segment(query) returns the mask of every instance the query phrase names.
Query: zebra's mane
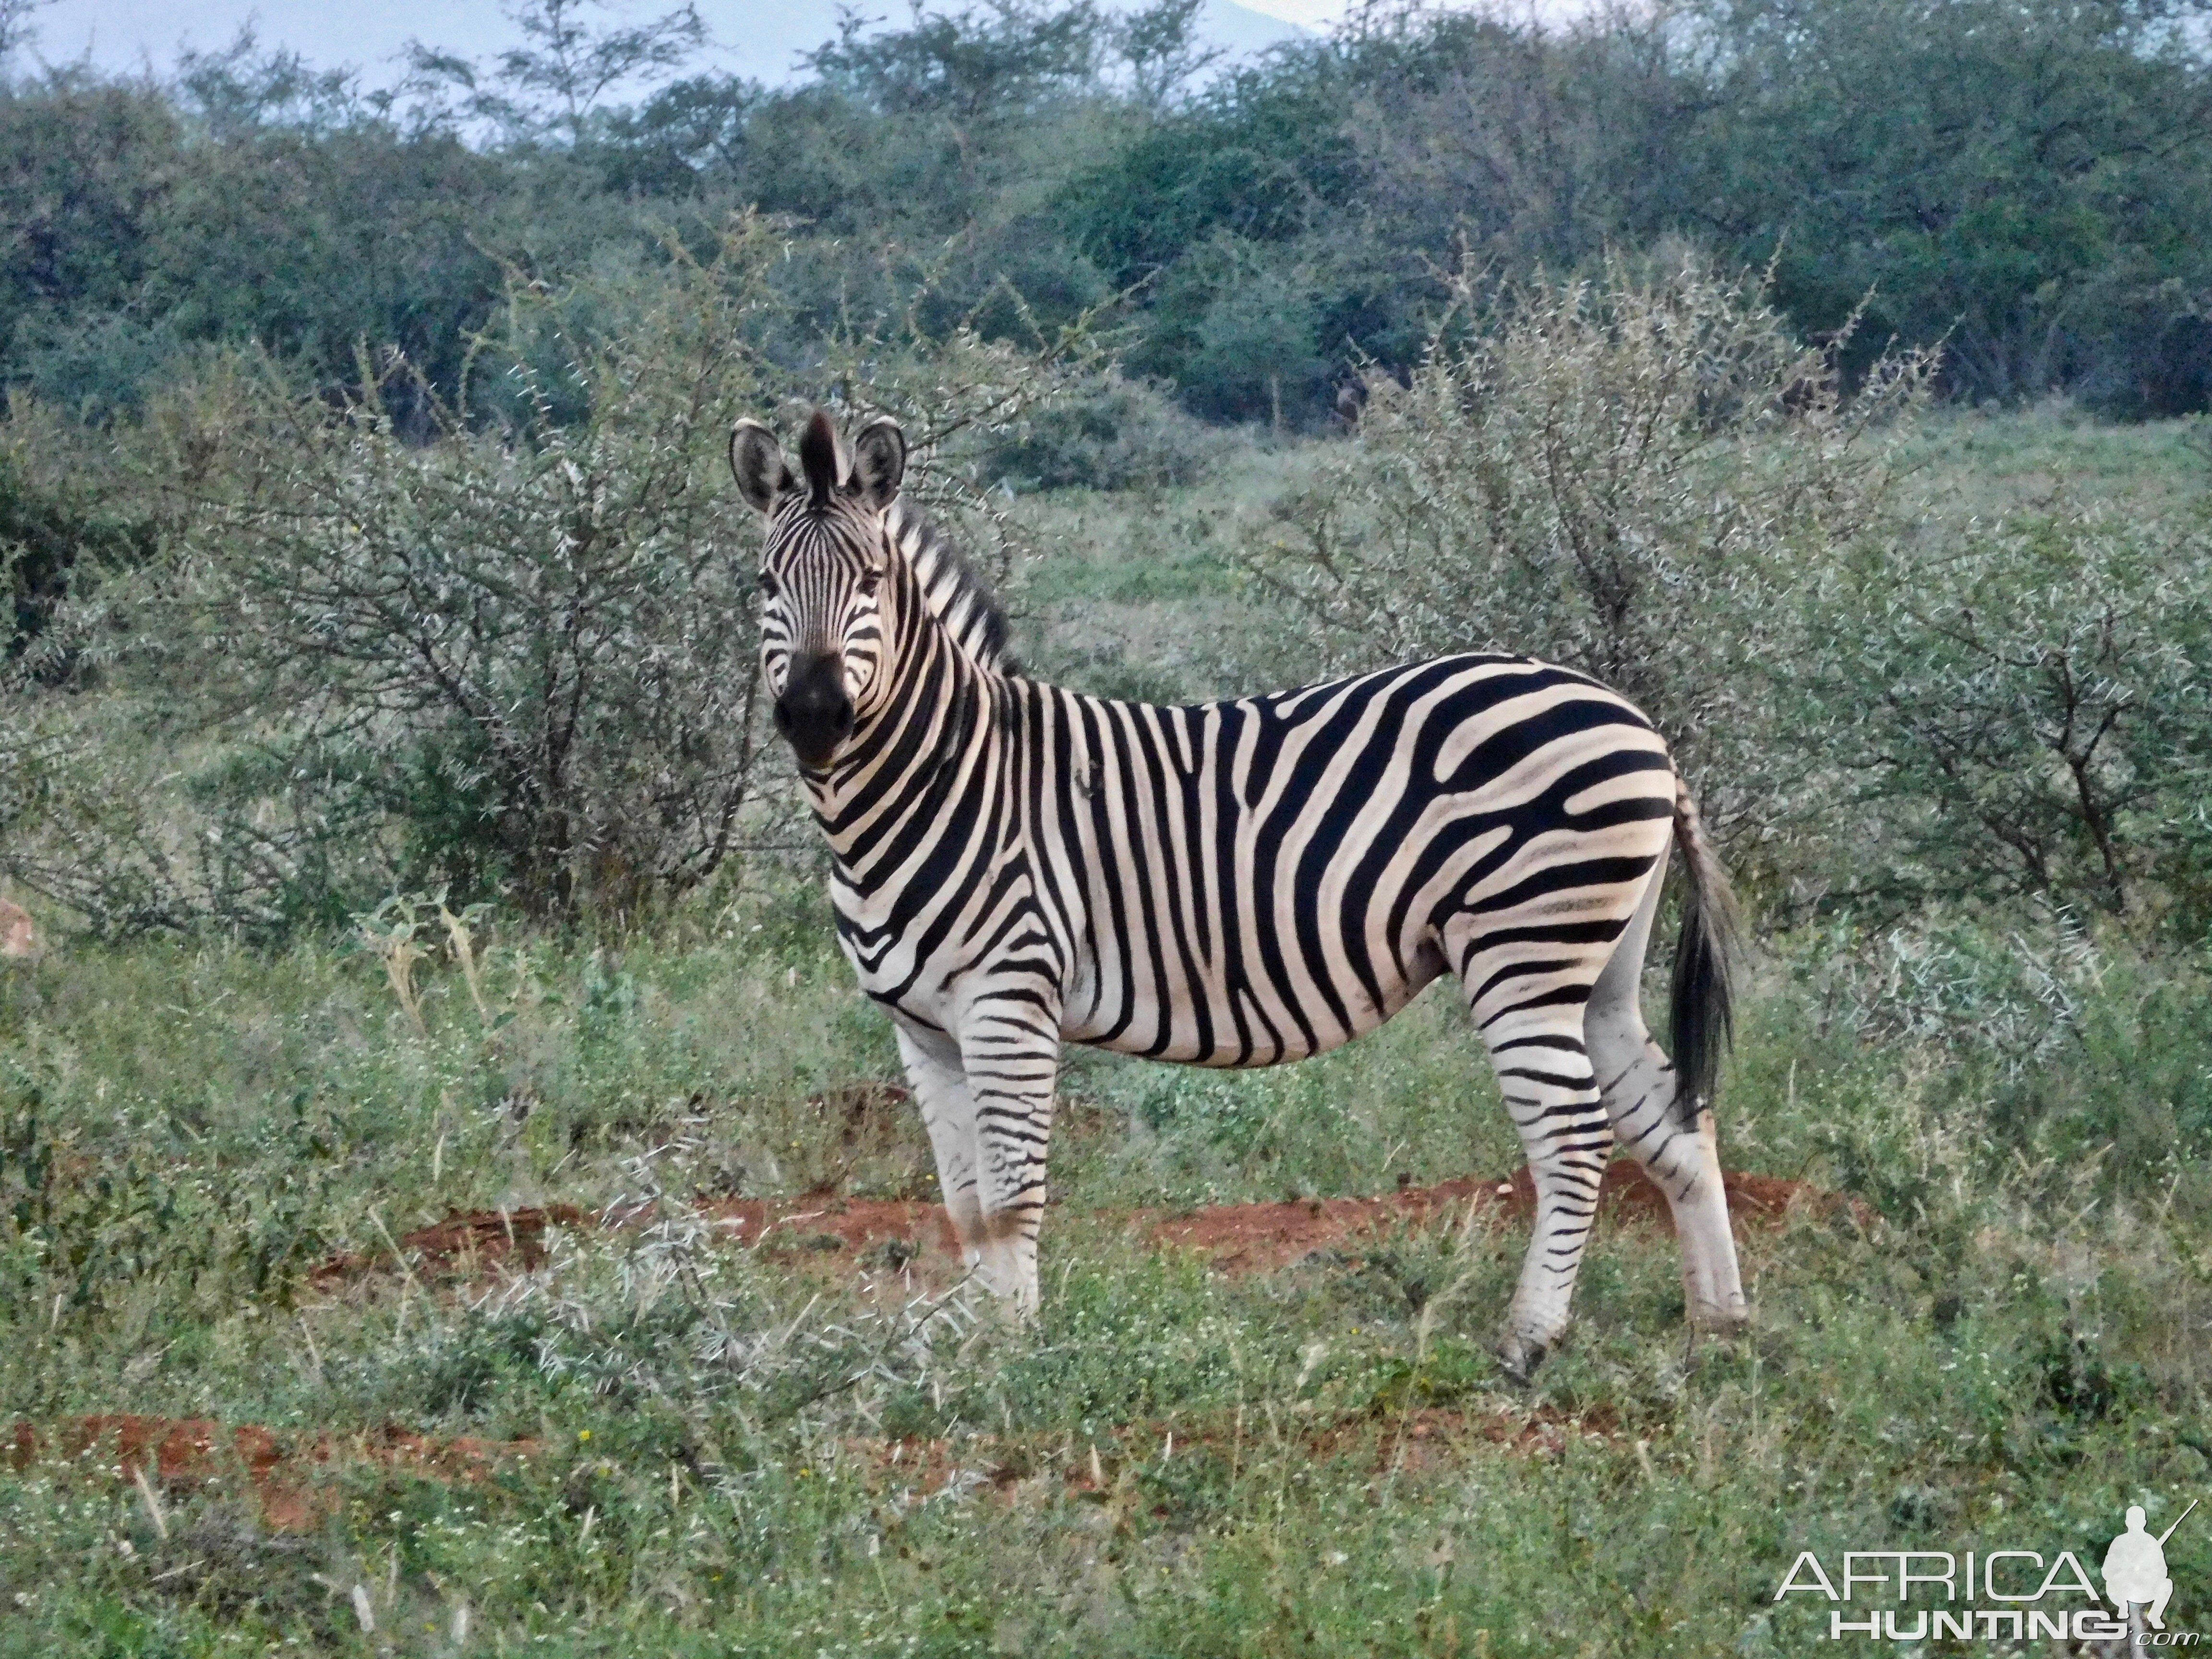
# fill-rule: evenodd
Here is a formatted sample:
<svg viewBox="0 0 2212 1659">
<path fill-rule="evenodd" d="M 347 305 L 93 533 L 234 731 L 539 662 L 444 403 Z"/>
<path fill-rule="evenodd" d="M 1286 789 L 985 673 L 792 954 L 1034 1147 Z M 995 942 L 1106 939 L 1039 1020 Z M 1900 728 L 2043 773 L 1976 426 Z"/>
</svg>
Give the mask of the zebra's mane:
<svg viewBox="0 0 2212 1659">
<path fill-rule="evenodd" d="M 901 496 L 890 507 L 886 527 L 915 574 L 927 605 L 970 660 L 987 671 L 1006 675 L 1018 672 L 1018 665 L 1008 647 L 1006 618 L 989 588 L 945 535 L 924 516 L 909 498 Z"/>
</svg>

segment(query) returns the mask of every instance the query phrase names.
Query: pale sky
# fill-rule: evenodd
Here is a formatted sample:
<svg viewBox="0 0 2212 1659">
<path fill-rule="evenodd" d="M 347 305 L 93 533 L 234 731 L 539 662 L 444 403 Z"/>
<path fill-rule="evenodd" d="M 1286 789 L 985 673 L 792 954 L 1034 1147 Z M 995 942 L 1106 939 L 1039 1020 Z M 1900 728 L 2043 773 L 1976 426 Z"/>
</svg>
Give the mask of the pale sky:
<svg viewBox="0 0 2212 1659">
<path fill-rule="evenodd" d="M 205 52 L 228 45 L 242 25 L 252 23 L 263 47 L 289 46 L 318 67 L 353 66 L 373 85 L 388 81 L 409 39 L 480 59 L 518 38 L 496 0 L 381 0 L 372 5 L 332 5 L 326 0 L 52 0 L 31 19 L 38 33 L 26 59 L 58 64 L 88 54 L 96 68 L 125 73 L 149 64 L 160 74 L 173 66 L 180 42 Z M 775 82 L 791 74 L 797 54 L 830 40 L 836 29 L 836 0 L 696 0 L 715 44 L 700 64 Z M 1254 51 L 1290 33 L 1277 20 L 1324 26 L 1342 7 L 1337 0 L 1209 0 L 1200 24 L 1210 37 L 1239 52 Z M 678 0 L 615 0 L 605 16 L 640 21 L 672 8 Z M 860 8 L 868 15 L 903 18 L 908 0 L 868 0 Z M 962 0 L 935 0 L 932 9 L 959 10 Z"/>
<path fill-rule="evenodd" d="M 1324 32 L 1343 15 L 1346 6 L 1339 0 L 1245 0 L 1249 8 L 1318 32 Z"/>
</svg>

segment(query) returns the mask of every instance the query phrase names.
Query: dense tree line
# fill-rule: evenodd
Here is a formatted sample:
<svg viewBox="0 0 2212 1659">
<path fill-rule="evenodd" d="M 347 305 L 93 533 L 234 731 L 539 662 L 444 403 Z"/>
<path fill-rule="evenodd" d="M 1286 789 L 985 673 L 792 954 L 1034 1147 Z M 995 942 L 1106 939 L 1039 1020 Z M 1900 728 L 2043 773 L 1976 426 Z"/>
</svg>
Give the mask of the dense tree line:
<svg viewBox="0 0 2212 1659">
<path fill-rule="evenodd" d="M 407 83 L 387 94 L 253 48 L 187 60 L 171 84 L 19 71 L 0 99 L 0 380 L 82 417 L 129 410 L 164 368 L 207 346 L 253 341 L 332 383 L 353 377 L 358 349 L 401 352 L 436 386 L 448 386 L 513 276 L 556 281 L 613 259 L 657 260 L 666 228 L 702 239 L 744 204 L 787 221 L 794 353 L 855 318 L 1018 337 L 1087 319 L 1114 331 L 1125 360 L 1209 417 L 1316 424 L 1362 364 L 1403 371 L 1418 356 L 1451 270 L 1582 269 L 1607 250 L 1683 237 L 1727 261 L 1773 266 L 1776 298 L 1797 327 L 1817 337 L 1873 295 L 1856 340 L 1945 343 L 1944 386 L 1956 396 L 2009 398 L 2061 389 L 2119 416 L 2200 409 L 2212 392 L 2212 82 L 2205 0 L 1717 0 L 1551 27 L 1478 13 L 1376 8 L 1332 35 L 1223 72 L 1194 37 L 1194 0 L 1166 0 L 1135 15 L 1024 0 L 828 41 L 787 88 L 684 73 L 700 33 L 690 12 L 619 28 L 564 0 L 537 0 L 516 49 L 483 66 L 423 50 Z"/>
</svg>

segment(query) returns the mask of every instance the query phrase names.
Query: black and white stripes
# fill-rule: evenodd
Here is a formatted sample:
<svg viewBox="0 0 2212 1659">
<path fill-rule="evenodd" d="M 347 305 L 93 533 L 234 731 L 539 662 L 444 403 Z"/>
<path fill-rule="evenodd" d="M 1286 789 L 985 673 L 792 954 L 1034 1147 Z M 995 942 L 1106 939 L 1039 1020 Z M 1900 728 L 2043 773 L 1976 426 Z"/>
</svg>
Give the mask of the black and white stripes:
<svg viewBox="0 0 2212 1659">
<path fill-rule="evenodd" d="M 763 571 L 763 668 L 836 861 L 831 887 L 842 942 L 868 994 L 890 1010 L 936 1152 L 948 1208 L 977 1272 L 1025 1309 L 1036 1304 L 1036 1243 L 1059 1050 L 1066 1041 L 1210 1066 L 1261 1066 L 1318 1054 L 1372 1030 L 1447 970 L 1462 984 L 1531 1161 L 1540 1212 L 1505 1338 L 1509 1363 L 1529 1365 L 1562 1332 L 1604 1164 L 1617 1143 L 1642 1161 L 1674 1201 L 1692 1317 L 1732 1323 L 1745 1312 L 1706 1105 L 1725 1007 L 1724 889 L 1663 743 L 1631 704 L 1581 675 L 1524 658 L 1451 656 L 1270 696 L 1175 709 L 1092 698 L 1013 673 L 989 596 L 897 493 L 905 444 L 887 420 L 864 428 L 849 448 L 819 414 L 806 430 L 795 479 L 766 428 L 743 422 L 732 438 L 732 471 L 769 528 Z M 1680 843 L 1692 878 L 1675 995 L 1677 1048 L 1698 1060 L 1698 1076 L 1682 1079 L 1644 1030 L 1637 987 L 1670 844 Z"/>
</svg>

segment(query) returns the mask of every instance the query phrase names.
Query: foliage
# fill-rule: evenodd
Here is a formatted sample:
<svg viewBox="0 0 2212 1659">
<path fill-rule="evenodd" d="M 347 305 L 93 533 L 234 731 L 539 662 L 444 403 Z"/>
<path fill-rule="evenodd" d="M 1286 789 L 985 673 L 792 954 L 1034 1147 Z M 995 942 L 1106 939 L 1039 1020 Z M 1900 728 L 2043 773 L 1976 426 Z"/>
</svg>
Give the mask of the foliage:
<svg viewBox="0 0 2212 1659">
<path fill-rule="evenodd" d="M 22 399 L 0 430 L 0 569 L 11 609 L 3 657 L 24 670 L 47 679 L 66 672 L 67 664 L 41 640 L 80 563 L 92 570 L 127 567 L 151 555 L 157 527 L 130 502 L 100 488 L 100 453 L 64 423 Z"/>
<path fill-rule="evenodd" d="M 488 71 L 463 58 L 414 44 L 410 50 L 410 89 L 435 109 L 418 112 L 417 120 L 489 122 L 510 142 L 555 138 L 572 145 L 584 141 L 594 108 L 611 90 L 641 76 L 680 68 L 704 44 L 707 31 L 695 7 L 689 3 L 647 22 L 596 30 L 586 21 L 586 12 L 600 0 L 521 0 L 507 11 L 523 40 L 499 53 Z M 447 110 L 444 100 L 458 95 L 458 109 Z"/>
<path fill-rule="evenodd" d="M 1987 1091 L 1987 1133 L 1996 1144 L 2090 1165 L 2108 1158 L 2141 1183 L 2179 1169 L 2212 1137 L 2212 1073 L 2200 1066 L 2200 1016 L 2208 992 L 2201 961 L 2102 919 L 2092 927 L 2066 912 L 2028 905 L 1994 911 L 1968 903 L 1935 902 L 1886 928 L 1848 914 L 1788 941 L 1782 949 L 1801 1000 L 1820 1023 L 1875 1049 L 1925 1047 L 1942 1053 L 1949 1084 L 1967 1096 Z"/>
<path fill-rule="evenodd" d="M 0 67 L 4 67 L 10 58 L 23 46 L 36 38 L 38 31 L 32 19 L 45 0 L 0 0 Z"/>
<path fill-rule="evenodd" d="M 757 705 L 750 529 L 726 504 L 720 440 L 737 413 L 787 407 L 800 388 L 866 365 L 868 394 L 899 408 L 927 468 L 915 487 L 934 510 L 969 529 L 980 562 L 1004 574 L 1016 550 L 1003 514 L 983 506 L 962 467 L 1079 365 L 1052 349 L 1026 356 L 961 334 L 933 349 L 854 337 L 803 380 L 767 355 L 781 324 L 773 232 L 750 217 L 733 222 L 703 264 L 677 244 L 665 268 L 550 292 L 517 280 L 496 333 L 483 338 L 456 400 L 446 400 L 404 356 L 363 362 L 361 383 L 344 404 L 291 388 L 265 358 L 240 358 L 167 393 L 131 450 L 139 488 L 167 526 L 160 559 L 111 574 L 70 613 L 73 647 L 195 753 L 185 776 L 200 823 L 186 832 L 173 795 L 83 752 L 93 734 L 67 704 L 32 702 L 6 774 L 18 823 L 46 824 L 7 850 L 15 872 L 113 929 L 184 925 L 196 915 L 263 929 L 342 916 L 390 884 L 445 884 L 469 897 L 503 890 L 535 916 L 622 915 L 708 880 L 746 836 L 775 836 L 764 789 L 782 766 Z"/>
<path fill-rule="evenodd" d="M 118 659 L 152 687 L 189 684 L 187 663 L 220 665 L 203 684 L 237 742 L 278 758 L 283 770 L 402 805 L 428 842 L 401 858 L 475 890 L 507 880 L 533 911 L 562 914 L 586 890 L 617 907 L 709 876 L 727 852 L 750 790 L 757 748 L 740 547 L 711 477 L 709 432 L 732 411 L 769 399 L 742 351 L 762 254 L 741 230 L 714 265 L 691 268 L 596 340 L 544 299 L 518 293 L 509 337 L 538 352 L 482 365 L 500 386 L 502 424 L 475 430 L 398 361 L 366 374 L 354 401 L 334 417 L 320 398 L 300 398 L 258 365 L 166 401 L 154 487 L 182 498 L 169 556 L 100 600 L 133 635 Z M 441 430 L 433 445 L 410 443 L 384 393 L 402 385 Z"/>
<path fill-rule="evenodd" d="M 1880 526 L 1893 507 L 1894 447 L 1921 399 L 1932 364 L 1922 356 L 1886 359 L 1855 397 L 1844 396 L 1834 349 L 1800 345 L 1750 279 L 1717 273 L 1680 253 L 1645 272 L 1614 258 L 1600 280 L 1534 277 L 1486 300 L 1464 276 L 1455 289 L 1462 311 L 1439 328 L 1408 386 L 1375 374 L 1357 442 L 1328 459 L 1245 554 L 1254 574 L 1310 615 L 1334 662 L 1347 665 L 1483 648 L 1529 653 L 1585 672 L 1635 699 L 1675 746 L 1718 819 L 1773 827 L 1776 756 L 1753 668 L 1765 656 L 1792 657 L 1803 647 L 1782 625 L 1800 564 Z"/>
<path fill-rule="evenodd" d="M 1856 781 L 1851 808 L 1870 815 L 1880 854 L 1837 884 L 1838 896 L 1912 902 L 1933 895 L 2033 893 L 2065 905 L 2121 911 L 2177 903 L 2184 936 L 2198 936 L 2208 922 L 2205 806 L 2212 783 L 2212 550 L 2200 507 L 2163 517 L 2061 501 L 1973 524 L 1933 544 L 1876 547 L 1840 564 L 1814 604 L 1814 633 L 1828 648 L 1799 653 L 1778 672 L 1808 700 L 1806 741 Z"/>
<path fill-rule="evenodd" d="M 2006 6 L 1984 0 L 1855 0 L 1821 4 L 1731 1 L 1697 9 L 1688 27 L 1726 114 L 1705 136 L 1698 181 L 1708 200 L 1728 203 L 1713 222 L 1723 246 L 1746 252 L 1777 248 L 1778 297 L 1806 325 L 1824 325 L 1870 291 L 1869 338 L 1947 339 L 1946 377 L 1975 398 L 2032 397 L 2059 386 L 2124 413 L 2172 413 L 2202 405 L 2212 382 L 2212 343 L 2198 302 L 2207 276 L 2182 249 L 2183 227 L 2211 210 L 2212 75 L 2208 75 L 2202 3 Z M 1760 204 L 1796 204 L 1786 228 Z"/>
<path fill-rule="evenodd" d="M 827 88 L 888 115 L 938 112 L 969 131 L 980 122 L 1017 120 L 1069 90 L 1089 88 L 1097 75 L 1108 27 L 1103 15 L 1086 0 L 1052 12 L 1022 4 L 1002 4 L 988 13 L 917 14 L 910 28 L 878 35 L 857 11 L 842 17 L 839 39 L 812 53 L 809 60 Z"/>
<path fill-rule="evenodd" d="M 1223 447 L 1218 434 L 1183 414 L 1156 386 L 1111 374 L 1085 392 L 1037 407 L 1013 426 L 991 454 L 990 465 L 1009 481 L 1032 489 L 1080 488 L 1103 491 L 1192 483 Z"/>
<path fill-rule="evenodd" d="M 258 56 L 249 37 L 228 53 L 192 61 L 175 100 L 143 85 L 106 85 L 64 74 L 38 90 L 0 89 L 0 214 L 14 229 L 0 258 L 0 338 L 6 342 L 7 378 L 61 411 L 99 422 L 139 409 L 149 386 L 188 366 L 196 348 L 253 343 L 336 382 L 349 379 L 358 344 L 395 345 L 448 393 L 457 383 L 469 335 L 486 322 L 501 291 L 501 270 L 483 247 L 506 242 L 512 180 L 496 161 L 434 131 L 410 136 L 370 119 L 332 88 L 310 86 L 296 58 Z"/>
<path fill-rule="evenodd" d="M 348 787 L 356 778 L 329 758 L 241 749 L 226 753 L 195 743 L 194 711 L 182 698 L 116 695 L 88 697 L 51 692 L 11 697 L 0 714 L 0 860 L 12 877 L 63 903 L 96 932 L 113 935 L 217 929 L 261 936 L 337 920 L 346 891 L 386 880 L 375 805 Z"/>
<path fill-rule="evenodd" d="M 1082 0 L 927 10 L 887 27 L 854 17 L 793 84 L 771 88 L 690 70 L 698 19 L 685 9 L 633 23 L 562 0 L 515 11 L 516 45 L 484 64 L 421 47 L 413 80 L 389 94 L 253 43 L 187 59 L 172 86 L 106 82 L 75 69 L 0 87 L 0 381 L 98 419 L 126 412 L 194 346 L 260 341 L 331 388 L 352 380 L 355 343 L 397 342 L 450 400 L 470 337 L 501 301 L 502 258 L 560 284 L 617 247 L 650 258 L 671 221 L 702 235 L 744 206 L 787 218 L 793 257 L 777 279 L 811 322 L 893 311 L 917 268 L 932 271 L 940 325 L 961 319 L 1003 338 L 1060 327 L 1121 295 L 1127 364 L 1207 417 L 1316 429 L 1363 363 L 1409 372 L 1444 307 L 1455 247 L 1509 278 L 1594 270 L 1607 250 L 1689 238 L 1722 264 L 1773 264 L 1773 301 L 1802 334 L 1823 337 L 1865 310 L 1843 362 L 1855 376 L 1889 344 L 1945 348 L 1943 386 L 1964 398 L 2017 399 L 2060 388 L 2114 414 L 2159 415 L 2204 407 L 2212 375 L 2203 223 L 2212 204 L 2203 0 L 2152 5 L 1865 0 L 1608 9 L 1563 23 L 1415 7 L 1364 7 L 1336 33 L 1233 64 L 1210 57 L 1195 0 L 1167 0 L 1123 15 Z"/>
<path fill-rule="evenodd" d="M 1800 1652 L 1820 1625 L 1772 1589 L 1798 1549 L 2100 1548 L 2121 1507 L 2203 1482 L 2212 1238 L 2204 519 L 2186 431 L 2070 428 L 2063 414 L 1916 422 L 1939 337 L 1950 390 L 2013 398 L 2057 385 L 2130 414 L 2202 404 L 2205 70 L 2192 6 L 1717 3 L 1565 26 L 1390 11 L 1206 82 L 1186 0 L 1136 15 L 1012 4 L 842 35 L 788 88 L 678 74 L 684 13 L 625 38 L 542 6 L 514 54 L 414 104 L 240 43 L 161 88 L 66 71 L 0 88 L 0 547 L 16 607 L 0 727 L 0 866 L 101 927 L 0 975 L 0 1651 L 222 1651 L 246 1644 L 573 1652 L 1558 1653 Z M 1522 1389 L 1483 1352 L 1523 1239 L 1487 1204 L 1249 1276 L 1153 1246 L 1141 1220 L 1163 1205 L 1301 1200 L 1513 1169 L 1520 1153 L 1462 1009 L 1440 989 L 1372 1038 L 1300 1068 L 1224 1075 L 1073 1054 L 1064 1072 L 1041 1326 L 1001 1329 L 914 1249 L 762 1249 L 731 1200 L 928 1198 L 932 1163 L 884 1023 L 836 958 L 819 889 L 732 851 L 786 845 L 752 724 L 749 556 L 715 477 L 728 417 L 823 401 L 907 420 L 920 488 L 1002 581 L 1053 543 L 1019 617 L 1024 654 L 1096 690 L 1178 698 L 1489 641 L 1566 657 L 1644 698 L 1695 767 L 1775 934 L 1746 992 L 1720 1130 L 1729 1167 L 1838 1190 L 1738 1229 L 1761 1321 L 1750 1341 L 1683 1348 L 1672 1245 L 1608 1209 L 1584 1274 L 1576 1340 Z M 95 1411 L 269 1429 L 307 1528 L 280 1533 L 241 1468 L 127 1478 L 70 1430 Z M 538 1260 L 441 1266 L 395 1243 L 445 1214 L 568 1205 Z M 1165 403 L 1192 410 L 1356 436 L 1231 446 Z M 488 1450 L 459 1482 L 403 1453 L 418 1431 Z M 1109 306 L 1130 379 L 1096 374 L 1092 322 Z M 2205 1583 L 2204 1534 L 2181 1530 L 2176 1577 Z"/>
</svg>

